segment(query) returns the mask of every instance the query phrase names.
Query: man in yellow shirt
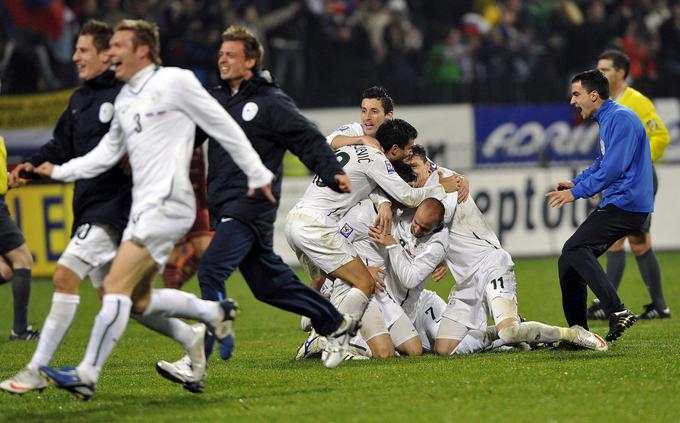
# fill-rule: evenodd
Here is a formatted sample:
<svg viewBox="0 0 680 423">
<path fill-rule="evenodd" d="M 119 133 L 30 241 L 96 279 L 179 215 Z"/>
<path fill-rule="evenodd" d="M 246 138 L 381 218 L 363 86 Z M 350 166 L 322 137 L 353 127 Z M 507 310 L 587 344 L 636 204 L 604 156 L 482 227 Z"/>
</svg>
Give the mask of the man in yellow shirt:
<svg viewBox="0 0 680 423">
<path fill-rule="evenodd" d="M 0 266 L 0 285 L 11 281 L 14 301 L 14 321 L 9 340 L 37 340 L 40 333 L 27 324 L 28 308 L 30 293 L 31 273 L 33 262 L 32 256 L 26 244 L 21 231 L 10 215 L 5 199 L 5 195 L 8 190 L 7 159 L 7 153 L 3 137 L 0 136 L 0 256 L 2 256 Z"/>
<path fill-rule="evenodd" d="M 636 90 L 628 86 L 625 81 L 630 67 L 630 59 L 623 52 L 616 50 L 608 50 L 599 55 L 597 67 L 609 81 L 611 96 L 616 102 L 631 108 L 641 120 L 645 127 L 650 142 L 652 161 L 655 162 L 661 158 L 670 141 L 669 133 L 659 117 L 651 100 Z M 631 234 L 627 237 L 632 251 L 636 258 L 641 275 L 650 295 L 652 303 L 645 306 L 645 311 L 637 317 L 645 319 L 666 318 L 671 316 L 670 310 L 667 306 L 663 295 L 660 270 L 658 261 L 652 249 L 650 232 L 651 217 L 645 224 L 640 232 Z M 624 272 L 626 260 L 624 248 L 625 237 L 614 243 L 607 253 L 607 274 L 614 287 L 618 289 Z M 588 318 L 595 319 L 606 319 L 605 313 L 596 299 L 588 310 Z M 654 195 L 657 191 L 658 183 L 656 172 L 653 172 Z"/>
</svg>

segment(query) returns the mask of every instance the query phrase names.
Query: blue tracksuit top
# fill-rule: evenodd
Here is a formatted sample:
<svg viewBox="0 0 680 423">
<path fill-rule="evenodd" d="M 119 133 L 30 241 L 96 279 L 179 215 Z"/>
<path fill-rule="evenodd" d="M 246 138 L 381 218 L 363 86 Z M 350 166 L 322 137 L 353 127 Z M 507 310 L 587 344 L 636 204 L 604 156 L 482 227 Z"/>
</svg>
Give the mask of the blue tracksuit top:
<svg viewBox="0 0 680 423">
<path fill-rule="evenodd" d="M 575 199 L 590 197 L 599 192 L 603 192 L 600 207 L 612 204 L 621 209 L 632 212 L 653 212 L 653 182 L 650 144 L 644 126 L 636 114 L 628 108 L 608 98 L 592 118 L 599 124 L 599 153 L 594 163 L 571 181 L 576 185 L 571 190 Z"/>
</svg>

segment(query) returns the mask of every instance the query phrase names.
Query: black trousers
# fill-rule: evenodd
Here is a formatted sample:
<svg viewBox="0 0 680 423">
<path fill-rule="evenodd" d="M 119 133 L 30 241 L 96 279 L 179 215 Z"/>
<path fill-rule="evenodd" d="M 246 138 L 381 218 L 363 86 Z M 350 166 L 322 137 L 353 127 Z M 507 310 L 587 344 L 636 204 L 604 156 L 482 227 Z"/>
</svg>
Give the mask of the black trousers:
<svg viewBox="0 0 680 423">
<path fill-rule="evenodd" d="M 303 284 L 289 266 L 284 263 L 281 258 L 272 251 L 261 248 L 254 232 L 246 225 L 234 219 L 227 219 L 217 226 L 214 237 L 202 258 L 198 270 L 198 278 L 203 299 L 220 301 L 226 298 L 225 282 L 238 266 L 242 275 L 256 298 L 261 301 L 281 309 L 309 317 L 315 330 L 320 334 L 325 336 L 333 332 L 344 318 L 331 303 L 318 292 Z M 207 349 L 209 354 L 212 350 L 212 343 Z"/>
<path fill-rule="evenodd" d="M 610 204 L 602 208 L 595 209 L 578 228 L 564 245 L 558 262 L 559 276 L 562 294 L 563 309 L 569 326 L 579 325 L 587 329 L 588 325 L 586 316 L 587 302 L 587 286 L 591 289 L 599 299 L 604 309 L 607 314 L 622 310 L 624 306 L 612 284 L 597 259 L 601 255 L 618 239 L 633 232 L 639 231 L 650 213 L 631 212 L 623 210 Z"/>
</svg>

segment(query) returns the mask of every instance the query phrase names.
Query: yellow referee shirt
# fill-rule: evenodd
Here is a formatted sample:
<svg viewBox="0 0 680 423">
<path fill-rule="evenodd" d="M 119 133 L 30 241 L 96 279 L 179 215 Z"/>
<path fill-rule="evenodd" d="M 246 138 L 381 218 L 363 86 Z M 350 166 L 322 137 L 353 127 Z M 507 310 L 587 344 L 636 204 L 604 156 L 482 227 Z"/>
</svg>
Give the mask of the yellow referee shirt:
<svg viewBox="0 0 680 423">
<path fill-rule="evenodd" d="M 652 161 L 656 161 L 661 158 L 666 148 L 669 144 L 670 140 L 668 131 L 659 117 L 655 108 L 651 100 L 633 88 L 627 87 L 619 98 L 615 101 L 633 110 L 643 123 L 650 141 Z"/>
<path fill-rule="evenodd" d="M 0 195 L 4 195 L 7 193 L 8 189 L 7 160 L 7 153 L 4 141 L 4 137 L 0 136 Z"/>
</svg>

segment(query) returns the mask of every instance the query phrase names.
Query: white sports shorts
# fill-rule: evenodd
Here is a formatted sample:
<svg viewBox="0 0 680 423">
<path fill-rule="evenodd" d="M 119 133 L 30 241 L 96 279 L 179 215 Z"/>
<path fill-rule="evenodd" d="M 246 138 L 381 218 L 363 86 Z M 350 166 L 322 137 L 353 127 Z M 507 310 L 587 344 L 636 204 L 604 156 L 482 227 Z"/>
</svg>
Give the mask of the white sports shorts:
<svg viewBox="0 0 680 423">
<path fill-rule="evenodd" d="M 285 231 L 288 244 L 292 248 L 301 264 L 313 279 L 319 276 L 321 270 L 328 274 L 353 260 L 357 253 L 338 228 L 338 223 L 335 219 L 315 210 L 304 210 L 296 206 L 287 215 Z"/>
<path fill-rule="evenodd" d="M 116 254 L 119 243 L 119 233 L 107 224 L 94 224 L 86 223 L 79 225 L 57 263 L 72 271 L 83 281 L 88 275 L 95 288 L 100 288 Z"/>
<path fill-rule="evenodd" d="M 454 288 L 450 294 L 447 306 L 443 316 L 460 323 L 471 329 L 484 330 L 487 325 L 489 311 L 494 312 L 491 306 L 492 299 L 503 298 L 516 302 L 516 278 L 514 272 L 514 267 L 505 265 L 496 268 L 492 263 L 482 268 L 472 276 L 470 283 L 466 283 L 463 289 Z M 494 319 L 501 317 L 502 311 L 496 310 L 499 315 L 494 315 Z"/>
<path fill-rule="evenodd" d="M 429 290 L 422 290 L 417 306 L 414 324 L 420 338 L 424 350 L 429 352 L 433 351 L 435 339 L 438 331 L 440 322 L 447 305 L 445 301 L 438 295 L 434 292 Z"/>
<path fill-rule="evenodd" d="M 131 216 L 122 237 L 122 241 L 132 240 L 146 248 L 157 265 L 159 272 L 163 270 L 167 260 L 175 245 L 189 230 L 193 225 L 196 216 L 195 209 L 176 202 L 166 201 L 163 205 L 143 211 Z"/>
</svg>

